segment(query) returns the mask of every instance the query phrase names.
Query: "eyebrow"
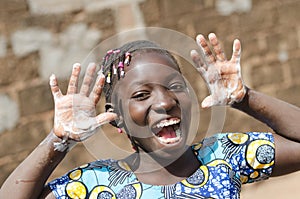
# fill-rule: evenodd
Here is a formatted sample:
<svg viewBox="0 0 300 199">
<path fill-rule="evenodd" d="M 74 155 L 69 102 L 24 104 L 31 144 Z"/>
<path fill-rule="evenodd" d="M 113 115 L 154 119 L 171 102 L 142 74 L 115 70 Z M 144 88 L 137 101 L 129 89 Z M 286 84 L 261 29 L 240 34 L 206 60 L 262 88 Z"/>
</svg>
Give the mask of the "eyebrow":
<svg viewBox="0 0 300 199">
<path fill-rule="evenodd" d="M 166 77 L 166 80 L 169 81 L 173 79 L 178 76 L 179 77 L 183 80 L 182 74 L 178 72 L 174 72 L 172 73 Z"/>
</svg>

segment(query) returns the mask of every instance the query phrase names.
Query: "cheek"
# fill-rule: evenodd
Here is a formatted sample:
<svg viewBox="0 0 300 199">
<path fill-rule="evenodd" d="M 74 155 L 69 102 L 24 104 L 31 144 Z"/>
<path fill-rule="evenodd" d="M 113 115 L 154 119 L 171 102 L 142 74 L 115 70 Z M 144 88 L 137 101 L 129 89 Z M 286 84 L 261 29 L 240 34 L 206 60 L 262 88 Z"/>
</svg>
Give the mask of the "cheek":
<svg viewBox="0 0 300 199">
<path fill-rule="evenodd" d="M 129 122 L 133 122 L 138 125 L 140 126 L 144 126 L 145 124 L 146 115 L 147 111 L 147 105 L 143 103 L 137 102 L 130 102 L 128 106 L 129 114 L 127 114 L 127 118 Z"/>
<path fill-rule="evenodd" d="M 192 106 L 192 102 L 189 96 L 187 95 L 182 96 L 180 99 L 182 100 L 179 100 L 179 102 L 183 116 L 188 117 L 190 118 L 191 116 Z"/>
</svg>

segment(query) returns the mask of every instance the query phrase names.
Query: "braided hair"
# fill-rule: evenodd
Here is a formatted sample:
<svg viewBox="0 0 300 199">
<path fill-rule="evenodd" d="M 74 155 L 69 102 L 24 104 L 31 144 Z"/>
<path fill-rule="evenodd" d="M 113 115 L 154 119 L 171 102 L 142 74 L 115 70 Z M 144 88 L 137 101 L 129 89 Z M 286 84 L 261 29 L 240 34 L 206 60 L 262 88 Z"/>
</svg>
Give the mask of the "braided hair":
<svg viewBox="0 0 300 199">
<path fill-rule="evenodd" d="M 124 67 L 129 66 L 131 58 L 135 53 L 140 53 L 155 52 L 164 54 L 167 56 L 179 67 L 177 62 L 173 55 L 167 50 L 162 48 L 157 44 L 150 41 L 144 40 L 139 40 L 131 42 L 125 44 L 117 49 L 109 50 L 104 58 L 102 63 L 100 67 L 102 71 L 106 78 L 106 81 L 104 85 L 103 90 L 105 94 L 105 99 L 107 103 L 111 103 L 111 97 L 114 87 L 119 79 L 125 75 L 124 71 Z"/>
</svg>

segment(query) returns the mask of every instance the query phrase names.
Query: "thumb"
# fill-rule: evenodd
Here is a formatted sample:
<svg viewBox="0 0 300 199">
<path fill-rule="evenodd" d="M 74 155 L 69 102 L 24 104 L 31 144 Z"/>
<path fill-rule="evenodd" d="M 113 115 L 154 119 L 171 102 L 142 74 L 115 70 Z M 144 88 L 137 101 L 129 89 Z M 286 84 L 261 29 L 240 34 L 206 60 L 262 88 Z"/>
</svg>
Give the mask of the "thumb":
<svg viewBox="0 0 300 199">
<path fill-rule="evenodd" d="M 95 118 L 96 122 L 95 127 L 96 125 L 96 128 L 104 124 L 108 123 L 117 119 L 118 117 L 119 116 L 115 113 L 109 112 L 104 112 L 106 113 L 102 113 L 96 116 Z"/>
<path fill-rule="evenodd" d="M 100 127 L 100 126 L 116 119 L 117 118 L 117 114 L 109 112 L 105 112 L 100 114 L 95 117 L 90 117 L 88 121 L 79 123 L 80 126 L 83 131 L 83 132 L 78 134 L 74 133 L 73 133 L 70 135 L 69 136 L 70 138 L 77 141 L 81 141 L 85 140 L 90 137 L 97 131 L 94 130 Z"/>
<path fill-rule="evenodd" d="M 203 108 L 208 108 L 212 106 L 213 106 L 213 99 L 211 95 L 208 96 L 202 101 L 201 106 Z"/>
</svg>

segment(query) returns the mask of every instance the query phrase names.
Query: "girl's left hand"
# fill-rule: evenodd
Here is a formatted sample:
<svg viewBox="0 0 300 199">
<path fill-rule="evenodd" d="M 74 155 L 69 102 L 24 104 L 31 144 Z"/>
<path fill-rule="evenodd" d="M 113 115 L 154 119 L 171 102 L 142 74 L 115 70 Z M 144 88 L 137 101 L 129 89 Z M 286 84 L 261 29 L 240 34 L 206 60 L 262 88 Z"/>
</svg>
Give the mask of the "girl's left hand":
<svg viewBox="0 0 300 199">
<path fill-rule="evenodd" d="M 216 105 L 231 105 L 238 102 L 242 101 L 246 93 L 246 88 L 241 77 L 240 57 L 241 55 L 241 45 L 240 40 L 236 39 L 233 44 L 233 53 L 231 59 L 227 60 L 219 42 L 215 34 L 211 32 L 208 37 L 210 42 L 208 43 L 205 39 L 203 35 L 197 35 L 196 41 L 202 51 L 203 55 L 201 58 L 200 54 L 195 50 L 191 50 L 191 56 L 198 70 L 205 81 L 210 91 L 210 95 L 205 98 L 201 104 L 203 108 L 207 108 Z M 210 48 L 209 44 L 210 43 L 212 50 Z"/>
</svg>

